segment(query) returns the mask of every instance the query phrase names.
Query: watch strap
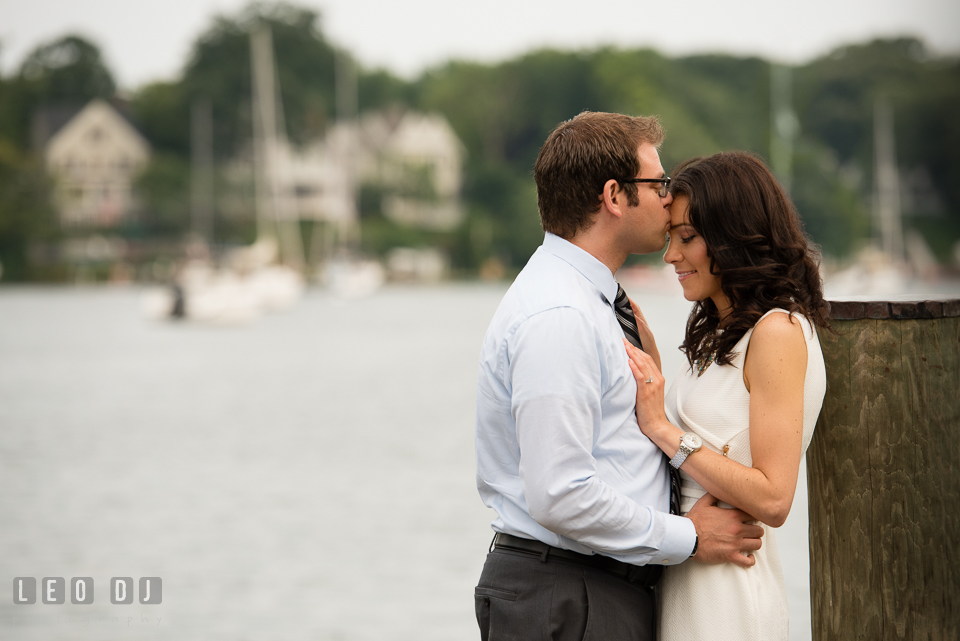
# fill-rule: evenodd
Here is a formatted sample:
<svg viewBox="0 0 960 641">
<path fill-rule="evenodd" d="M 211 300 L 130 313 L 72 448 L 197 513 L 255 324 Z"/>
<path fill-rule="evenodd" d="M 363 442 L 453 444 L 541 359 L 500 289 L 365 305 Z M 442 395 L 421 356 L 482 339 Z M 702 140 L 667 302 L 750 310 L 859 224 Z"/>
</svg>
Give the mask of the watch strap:
<svg viewBox="0 0 960 641">
<path fill-rule="evenodd" d="M 669 461 L 670 465 L 676 469 L 679 469 L 682 464 L 692 451 L 691 449 L 681 442 L 681 444 L 675 456 Z"/>
</svg>

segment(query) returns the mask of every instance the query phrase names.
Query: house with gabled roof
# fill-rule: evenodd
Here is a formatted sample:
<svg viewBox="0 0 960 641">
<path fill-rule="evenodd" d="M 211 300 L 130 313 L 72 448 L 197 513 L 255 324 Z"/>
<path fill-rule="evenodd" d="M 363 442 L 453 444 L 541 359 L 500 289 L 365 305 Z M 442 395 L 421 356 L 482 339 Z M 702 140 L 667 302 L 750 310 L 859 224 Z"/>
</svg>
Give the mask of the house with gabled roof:
<svg viewBox="0 0 960 641">
<path fill-rule="evenodd" d="M 131 215 L 134 207 L 133 182 L 139 172 L 147 165 L 151 152 L 149 143 L 120 113 L 104 100 L 94 99 L 51 136 L 44 149 L 46 167 L 56 182 L 55 201 L 64 227 L 113 227 Z"/>
</svg>

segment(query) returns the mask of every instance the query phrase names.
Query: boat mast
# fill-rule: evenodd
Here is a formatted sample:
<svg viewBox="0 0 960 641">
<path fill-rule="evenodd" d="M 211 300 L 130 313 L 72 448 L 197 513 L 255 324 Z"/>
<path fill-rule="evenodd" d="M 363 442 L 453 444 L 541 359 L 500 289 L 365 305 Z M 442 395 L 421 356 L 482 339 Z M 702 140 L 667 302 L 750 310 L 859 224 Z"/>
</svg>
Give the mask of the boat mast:
<svg viewBox="0 0 960 641">
<path fill-rule="evenodd" d="M 894 262 L 902 262 L 904 258 L 903 232 L 899 186 L 899 176 L 896 161 L 893 112 L 889 102 L 882 98 L 877 98 L 874 105 L 875 187 L 873 212 L 875 229 L 878 234 L 882 251 Z"/>
<path fill-rule="evenodd" d="M 770 89 L 771 107 L 770 158 L 771 166 L 785 192 L 789 195 L 792 187 L 793 157 L 794 141 L 799 129 L 799 122 L 793 110 L 792 99 L 792 73 L 790 67 L 772 62 L 770 67 L 771 79 Z"/>
<path fill-rule="evenodd" d="M 212 112 L 211 101 L 207 96 L 194 100 L 191 106 L 191 199 L 192 231 L 195 236 L 208 246 L 213 242 L 214 189 L 214 173 L 212 127 Z"/>
<path fill-rule="evenodd" d="M 355 249 L 359 249 L 359 195 L 357 171 L 357 159 L 359 126 L 358 117 L 358 87 L 356 70 L 352 59 L 346 51 L 338 49 L 336 53 L 335 81 L 336 85 L 336 112 L 338 124 L 345 133 L 347 143 L 340 148 L 341 161 L 346 169 L 345 176 L 347 190 L 351 197 L 351 201 L 347 217 L 341 220 L 338 232 L 340 246 Z"/>
<path fill-rule="evenodd" d="M 297 270 L 302 270 L 304 259 L 297 212 L 292 197 L 281 178 L 283 154 L 289 150 L 283 119 L 283 108 L 276 76 L 276 67 L 273 54 L 272 37 L 269 25 L 262 23 L 250 33 L 253 94 L 254 156 L 258 241 L 271 239 L 278 242 L 281 262 Z"/>
</svg>

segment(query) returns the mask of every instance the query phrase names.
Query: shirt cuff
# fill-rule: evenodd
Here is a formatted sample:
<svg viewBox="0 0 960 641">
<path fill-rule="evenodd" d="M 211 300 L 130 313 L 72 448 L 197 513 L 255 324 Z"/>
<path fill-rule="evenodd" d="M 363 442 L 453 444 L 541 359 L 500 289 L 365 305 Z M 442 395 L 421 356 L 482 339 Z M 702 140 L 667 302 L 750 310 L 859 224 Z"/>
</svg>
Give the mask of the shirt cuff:
<svg viewBox="0 0 960 641">
<path fill-rule="evenodd" d="M 681 563 L 687 560 L 692 552 L 697 538 L 696 530 L 692 521 L 687 518 L 669 514 L 665 514 L 665 536 L 658 555 L 651 563 L 666 565 L 673 565 Z"/>
</svg>

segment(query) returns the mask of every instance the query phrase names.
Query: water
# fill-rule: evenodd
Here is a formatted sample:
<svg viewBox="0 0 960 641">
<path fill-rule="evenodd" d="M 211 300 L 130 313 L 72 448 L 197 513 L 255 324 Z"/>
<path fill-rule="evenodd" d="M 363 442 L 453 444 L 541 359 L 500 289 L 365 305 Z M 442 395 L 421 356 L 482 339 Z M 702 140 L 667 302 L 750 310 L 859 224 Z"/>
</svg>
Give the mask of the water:
<svg viewBox="0 0 960 641">
<path fill-rule="evenodd" d="M 478 639 L 472 594 L 491 536 L 490 517 L 474 486 L 473 419 L 476 361 L 483 334 L 506 286 L 453 284 L 434 288 L 390 287 L 365 300 L 342 302 L 313 291 L 297 309 L 239 328 L 150 323 L 138 317 L 138 292 L 131 289 L 3 288 L 0 296 L 0 585 L 11 586 L 15 577 L 94 577 L 95 599 L 93 605 L 14 605 L 7 587 L 0 591 L 0 638 L 16 641 L 74 639 L 459 641 Z M 803 470 L 791 517 L 779 536 L 791 604 L 792 639 L 809 639 L 805 474 Z M 675 295 L 638 296 L 656 335 L 668 375 L 676 370 L 687 303 Z M 108 593 L 110 577 L 161 577 L 162 605 L 112 605 Z"/>
</svg>

